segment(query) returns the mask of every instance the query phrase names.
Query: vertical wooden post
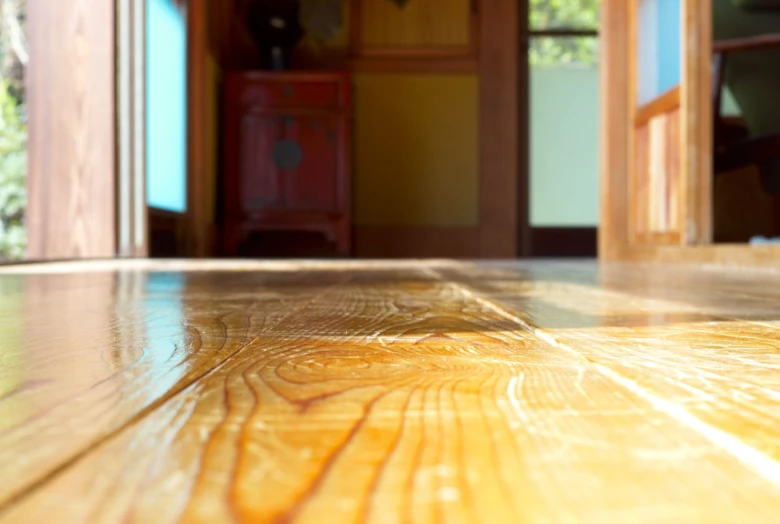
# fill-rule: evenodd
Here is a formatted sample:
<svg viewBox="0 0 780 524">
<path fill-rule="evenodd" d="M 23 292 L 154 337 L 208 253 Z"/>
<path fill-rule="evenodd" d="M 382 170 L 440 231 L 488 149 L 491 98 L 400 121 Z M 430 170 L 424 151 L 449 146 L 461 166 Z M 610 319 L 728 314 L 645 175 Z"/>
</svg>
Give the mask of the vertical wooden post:
<svg viewBox="0 0 780 524">
<path fill-rule="evenodd" d="M 628 243 L 628 211 L 631 204 L 628 200 L 630 119 L 629 102 L 630 81 L 628 51 L 629 47 L 628 4 L 627 0 L 602 0 L 600 26 L 600 109 L 601 113 L 600 124 L 600 196 L 599 257 L 604 260 L 619 259 L 622 248 Z"/>
<path fill-rule="evenodd" d="M 114 257 L 117 251 L 116 235 L 115 152 L 116 146 L 115 101 L 115 3 L 107 0 L 29 0 L 27 8 L 30 60 L 27 76 L 27 98 L 29 118 L 27 227 L 28 231 L 28 259 L 56 259 Z"/>
<path fill-rule="evenodd" d="M 518 61 L 527 57 L 518 57 L 520 32 L 519 21 L 519 2 L 515 0 L 486 0 L 479 2 L 480 34 L 479 50 L 480 96 L 480 232 L 481 254 L 482 258 L 515 258 L 518 254 L 518 204 L 521 200 L 518 189 L 520 172 L 519 167 L 518 99 L 519 95 Z"/>
<path fill-rule="evenodd" d="M 146 184 L 145 65 L 145 6 L 146 0 L 116 0 L 117 34 L 117 123 L 118 141 L 117 156 L 118 178 L 117 187 L 118 255 L 122 257 L 147 257 L 149 253 L 148 240 L 148 211 L 146 195 Z"/>
<path fill-rule="evenodd" d="M 206 126 L 208 105 L 207 100 L 207 82 L 208 26 L 208 0 L 189 0 L 187 21 L 188 53 L 188 171 L 187 182 L 188 186 L 186 239 L 184 243 L 186 255 L 203 258 L 209 254 L 211 242 L 210 235 L 209 208 L 215 204 L 209 200 L 210 194 L 207 188 L 208 178 L 207 157 L 207 133 Z"/>
</svg>

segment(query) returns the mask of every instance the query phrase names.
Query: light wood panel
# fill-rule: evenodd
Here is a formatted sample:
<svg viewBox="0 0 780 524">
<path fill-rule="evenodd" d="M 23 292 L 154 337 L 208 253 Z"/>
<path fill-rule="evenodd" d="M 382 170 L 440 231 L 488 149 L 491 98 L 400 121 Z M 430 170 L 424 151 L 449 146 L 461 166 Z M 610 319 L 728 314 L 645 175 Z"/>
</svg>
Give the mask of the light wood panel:
<svg viewBox="0 0 780 524">
<path fill-rule="evenodd" d="M 603 104 L 602 133 L 602 209 L 600 243 L 600 255 L 606 259 L 624 259 L 693 260 L 711 258 L 711 254 L 698 253 L 682 246 L 704 246 L 712 241 L 712 200 L 710 75 L 711 17 L 709 2 L 683 0 L 681 21 L 683 34 L 681 53 L 682 69 L 679 90 L 668 91 L 652 103 L 637 109 L 636 98 L 636 1 L 620 2 L 608 0 L 602 3 L 602 100 Z M 651 119 L 670 114 L 680 121 L 672 127 L 666 126 L 668 138 L 677 144 L 670 149 L 667 140 L 665 151 L 677 155 L 679 181 L 674 184 L 677 203 L 673 206 L 666 202 L 661 214 L 676 210 L 677 216 L 668 216 L 658 224 L 650 224 L 648 214 L 657 212 L 659 207 L 648 202 L 637 204 L 638 178 L 642 178 L 650 166 L 640 166 L 636 159 L 645 157 L 646 139 L 644 127 Z M 734 249 L 728 248 L 716 256 L 727 260 Z M 669 231 L 668 222 L 678 222 L 674 231 Z M 646 157 L 647 162 L 657 161 L 658 154 Z M 748 251 L 739 256 L 744 259 L 751 256 Z"/>
<path fill-rule="evenodd" d="M 359 24 L 353 33 L 358 54 L 409 54 L 419 55 L 442 54 L 468 54 L 474 45 L 473 22 L 476 14 L 473 10 L 474 2 L 470 0 L 421 0 L 410 2 L 402 8 L 385 0 L 354 0 L 353 17 Z"/>
<path fill-rule="evenodd" d="M 2 327 L 23 315 L 25 332 L 0 346 L 0 384 L 14 385 L 0 399 L 0 449 L 0 522 L 195 522 L 320 521 L 416 522 L 443 521 L 472 522 L 574 521 L 773 522 L 780 507 L 776 412 L 780 385 L 775 376 L 780 293 L 765 284 L 764 276 L 641 265 L 598 266 L 592 263 L 472 264 L 449 262 L 149 262 L 42 265 L 0 268 Z"/>
<path fill-rule="evenodd" d="M 27 28 L 31 60 L 27 72 L 27 103 L 29 115 L 28 174 L 27 179 L 28 199 L 26 219 L 28 234 L 28 258 L 39 259 L 110 257 L 116 255 L 115 146 L 116 142 L 115 103 L 115 23 L 114 2 L 102 0 L 72 0 L 61 2 L 30 0 L 27 4 Z"/>
<path fill-rule="evenodd" d="M 631 203 L 632 209 L 632 231 L 634 241 L 642 243 L 679 243 L 682 236 L 683 225 L 680 219 L 686 208 L 681 202 L 681 195 L 685 194 L 681 172 L 680 135 L 680 119 L 679 110 L 675 108 L 647 118 L 646 123 L 638 124 L 634 132 L 634 146 L 635 166 L 633 174 Z M 667 235 L 668 241 L 660 241 L 660 235 Z"/>
</svg>

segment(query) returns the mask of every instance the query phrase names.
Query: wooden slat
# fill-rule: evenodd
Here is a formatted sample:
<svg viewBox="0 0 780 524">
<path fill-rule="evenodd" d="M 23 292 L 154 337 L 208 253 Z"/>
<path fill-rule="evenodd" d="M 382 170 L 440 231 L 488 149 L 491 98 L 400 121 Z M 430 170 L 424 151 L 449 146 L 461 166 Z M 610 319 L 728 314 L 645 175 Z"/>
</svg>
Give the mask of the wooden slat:
<svg viewBox="0 0 780 524">
<path fill-rule="evenodd" d="M 669 113 L 679 108 L 680 104 L 680 88 L 677 86 L 662 94 L 648 103 L 643 105 L 636 109 L 634 120 L 634 124 L 638 127 L 648 123 L 652 118 Z"/>
<path fill-rule="evenodd" d="M 765 340 L 772 326 L 751 323 L 745 333 L 712 333 L 693 304 L 666 295 L 697 297 L 718 307 L 747 279 L 685 272 L 653 273 L 643 266 L 597 269 L 593 264 L 509 264 L 505 267 L 447 263 L 202 264 L 121 264 L 125 271 L 98 273 L 99 267 L 64 266 L 7 273 L 0 278 L 5 297 L 28 295 L 30 320 L 38 327 L 9 354 L 23 354 L 33 372 L 11 366 L 22 377 L 39 377 L 16 393 L 16 406 L 74 403 L 56 394 L 57 386 L 91 378 L 100 389 L 103 370 L 122 372 L 108 380 L 119 393 L 81 400 L 82 411 L 71 411 L 80 434 L 103 417 L 124 413 L 142 397 L 166 396 L 130 422 L 97 437 L 88 448 L 0 507 L 0 521 L 130 522 L 315 521 L 445 521 L 474 522 L 573 521 L 772 522 L 780 508 L 780 480 L 758 466 L 769 438 L 745 439 L 758 424 L 769 430 L 775 415 L 752 410 L 745 394 L 764 399 L 775 389 L 773 345 Z M 9 465 L 41 458 L 47 447 L 61 450 L 77 437 L 51 439 L 63 433 L 44 409 L 37 414 L 16 410 L 16 416 L 34 422 Z M 91 319 L 69 341 L 43 329 L 45 315 L 63 327 L 79 316 Z M 74 303 L 87 289 L 94 293 L 90 310 L 62 309 L 54 316 L 53 304 Z M 713 398 L 723 403 L 710 421 L 688 407 Z M 15 490 L 26 473 L 3 471 L 3 488 Z M 186 333 L 201 333 L 197 354 L 177 342 Z M 608 341 L 623 329 L 634 346 L 621 347 Z M 10 300 L 0 304 L 8 325 L 17 306 Z M 761 287 L 755 299 L 765 301 L 776 294 Z M 112 345 L 102 342 L 107 324 L 116 338 Z M 160 287 L 138 286 L 156 273 Z M 70 375 L 40 372 L 71 366 Z M 97 346 L 84 346 L 89 334 L 98 335 Z M 581 338 L 569 344 L 561 339 L 572 332 Z M 12 453 L 7 441 L 0 442 L 0 453 Z M 55 354 L 44 343 L 60 339 Z M 183 388 L 162 393 L 173 380 Z M 0 410 L 9 408 L 8 397 L 1 397 Z M 22 278 L 32 285 L 13 287 Z M 666 383 L 645 382 L 666 376 Z"/>
</svg>

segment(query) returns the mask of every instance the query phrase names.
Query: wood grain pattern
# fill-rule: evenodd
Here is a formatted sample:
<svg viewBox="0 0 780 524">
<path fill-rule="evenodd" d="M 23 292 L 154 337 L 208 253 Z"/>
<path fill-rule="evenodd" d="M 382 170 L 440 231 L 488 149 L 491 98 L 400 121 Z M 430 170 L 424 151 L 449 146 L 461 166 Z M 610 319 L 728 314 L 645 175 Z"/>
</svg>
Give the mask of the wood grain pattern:
<svg viewBox="0 0 780 524">
<path fill-rule="evenodd" d="M 591 263 L 322 262 L 154 262 L 140 261 L 0 267 L 0 360 L 0 522 L 318 522 L 324 518 L 339 522 L 544 522 L 575 521 L 772 522 L 780 508 L 777 431 L 780 383 L 775 376 L 780 293 L 763 283 L 763 275 L 641 265 L 598 265 Z"/>
<path fill-rule="evenodd" d="M 49 259 L 111 257 L 116 254 L 115 153 L 116 136 L 115 115 L 115 56 L 114 3 L 101 0 L 77 0 L 62 2 L 32 0 L 27 3 L 27 27 L 29 35 L 30 61 L 27 73 L 27 101 L 29 116 L 27 229 L 28 233 L 28 258 Z"/>
<path fill-rule="evenodd" d="M 472 0 L 422 0 L 402 7 L 380 0 L 355 0 L 353 10 L 353 19 L 358 21 L 357 33 L 352 34 L 357 37 L 357 54 L 371 54 L 382 53 L 395 55 L 410 50 L 415 54 L 448 53 L 468 54 L 473 45 L 472 22 Z"/>
<path fill-rule="evenodd" d="M 476 272 L 467 278 L 535 327 L 537 334 L 605 368 L 604 373 L 622 383 L 631 383 L 640 396 L 650 399 L 658 408 L 670 413 L 684 424 L 697 430 L 767 479 L 778 482 L 780 450 L 776 436 L 779 389 L 776 373 L 780 360 L 775 349 L 779 325 L 776 290 L 755 285 L 759 277 L 740 273 L 697 273 L 690 270 L 675 270 L 668 267 L 649 275 L 619 267 L 602 273 L 582 272 L 580 282 L 545 282 L 540 286 L 533 282 L 513 282 L 506 272 L 493 282 Z M 564 321 L 557 308 L 578 312 Z M 599 282 L 601 289 L 583 286 L 585 282 Z"/>
<path fill-rule="evenodd" d="M 679 95 L 673 90 L 640 109 L 636 105 L 637 47 L 637 2 L 602 2 L 601 36 L 604 40 L 601 50 L 603 116 L 602 121 L 602 214 L 600 240 L 600 255 L 609 260 L 626 260 L 651 259 L 668 261 L 727 260 L 735 251 L 731 246 L 716 253 L 717 248 L 707 246 L 707 253 L 682 248 L 686 246 L 705 246 L 712 241 L 712 162 L 710 89 L 711 3 L 685 0 L 681 2 L 683 29 L 681 56 L 683 65 Z M 645 202 L 643 210 L 637 209 L 638 188 L 633 178 L 642 176 L 635 160 L 642 152 L 636 147 L 644 147 L 640 129 L 660 112 L 673 115 L 676 122 L 668 128 L 666 162 L 672 174 L 664 192 L 666 212 L 659 217 L 665 233 L 642 232 L 651 226 L 643 222 L 644 214 L 658 210 L 658 205 Z M 753 257 L 747 247 L 745 252 L 737 253 L 741 261 Z M 674 113 L 675 97 L 679 97 L 679 111 Z M 645 192 L 643 198 L 649 198 L 654 192 Z"/>
</svg>

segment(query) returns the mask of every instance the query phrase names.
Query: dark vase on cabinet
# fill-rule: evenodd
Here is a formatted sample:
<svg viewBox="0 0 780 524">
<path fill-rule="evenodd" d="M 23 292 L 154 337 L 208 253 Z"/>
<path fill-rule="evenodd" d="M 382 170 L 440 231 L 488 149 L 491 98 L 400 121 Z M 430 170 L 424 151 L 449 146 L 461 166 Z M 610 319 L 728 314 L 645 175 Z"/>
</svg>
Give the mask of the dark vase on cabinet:
<svg viewBox="0 0 780 524">
<path fill-rule="evenodd" d="M 241 246 L 250 233 L 260 231 L 312 231 L 324 233 L 330 242 L 335 244 L 341 256 L 349 256 L 351 252 L 351 178 L 350 174 L 351 144 L 351 97 L 349 73 L 293 72 L 236 72 L 227 75 L 224 94 L 224 138 L 223 249 L 226 256 L 241 255 Z"/>
</svg>

